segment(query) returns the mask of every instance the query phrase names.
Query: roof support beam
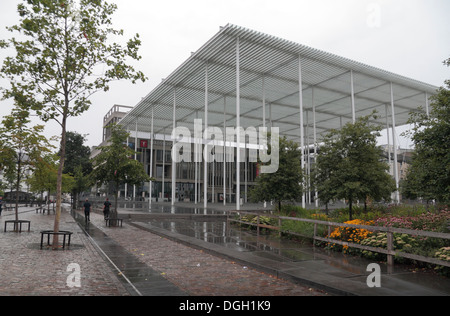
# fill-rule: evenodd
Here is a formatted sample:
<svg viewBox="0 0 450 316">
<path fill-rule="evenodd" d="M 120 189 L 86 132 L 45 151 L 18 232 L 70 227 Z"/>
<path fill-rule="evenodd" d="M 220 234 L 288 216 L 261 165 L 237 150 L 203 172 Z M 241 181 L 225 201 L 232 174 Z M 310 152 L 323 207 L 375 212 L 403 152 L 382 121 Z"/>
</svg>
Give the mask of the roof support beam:
<svg viewBox="0 0 450 316">
<path fill-rule="evenodd" d="M 355 123 L 356 121 L 355 101 L 354 86 L 354 81 L 353 70 L 351 70 L 350 73 L 351 92 L 351 97 L 352 115 L 352 122 Z"/>
<path fill-rule="evenodd" d="M 236 210 L 240 210 L 240 127 L 240 69 L 240 41 L 238 36 L 236 39 L 236 141 L 237 145 L 236 150 Z"/>
<path fill-rule="evenodd" d="M 302 72 L 301 57 L 299 54 L 298 58 L 299 74 L 299 96 L 300 126 L 300 137 L 301 159 L 301 167 L 302 173 L 305 166 L 304 147 L 304 131 L 303 110 L 303 89 Z M 302 196 L 302 207 L 305 208 L 306 204 L 305 194 L 303 191 Z"/>
<path fill-rule="evenodd" d="M 317 134 L 316 117 L 316 113 L 314 95 L 314 88 L 312 88 L 312 96 L 311 100 L 312 104 L 313 122 L 313 138 L 314 146 L 313 144 L 314 150 L 314 164 L 316 164 L 317 156 Z M 315 207 L 318 208 L 319 206 L 319 201 L 317 187 L 315 190 L 314 201 L 315 199 Z"/>
<path fill-rule="evenodd" d="M 398 163 L 397 153 L 396 132 L 395 108 L 394 101 L 394 94 L 393 85 L 391 81 L 390 85 L 391 99 L 391 104 L 392 126 L 392 136 L 393 140 L 394 162 L 394 169 L 393 167 L 395 181 L 396 185 L 395 197 L 395 201 L 396 203 L 400 203 L 399 190 L 399 182 L 398 167 L 397 163 Z"/>
<path fill-rule="evenodd" d="M 223 149 L 223 204 L 225 207 L 226 203 L 226 167 L 227 163 L 226 154 L 226 136 L 224 136 Z M 224 96 L 223 100 L 224 104 L 223 123 L 223 132 L 226 133 L 226 96 Z"/>
<path fill-rule="evenodd" d="M 154 105 L 152 105 L 151 125 L 150 145 L 150 160 L 149 173 L 151 180 L 153 177 L 153 156 L 154 136 Z M 153 182 L 154 181 L 150 180 L 149 185 L 149 209 L 151 209 L 152 201 L 152 192 Z"/>
<path fill-rule="evenodd" d="M 172 154 L 172 184 L 171 205 L 174 206 L 175 204 L 176 182 L 176 155 L 177 155 L 174 144 L 172 144 L 172 149 L 173 147 Z M 173 134 L 176 128 L 176 89 L 174 89 L 173 94 L 173 130 L 172 135 L 175 135 Z M 175 141 L 175 140 L 176 139 L 172 140 Z"/>
<path fill-rule="evenodd" d="M 203 135 L 204 139 L 204 154 L 208 153 L 208 148 L 206 136 L 207 136 L 208 122 L 208 113 L 209 97 L 208 92 L 209 94 L 208 87 L 208 64 L 206 64 L 205 69 L 205 102 L 204 106 L 205 112 L 205 117 L 204 115 L 205 120 L 204 124 L 205 127 Z M 207 155 L 203 155 L 204 169 L 204 205 L 205 209 L 207 207 L 208 199 L 207 190 L 208 192 L 208 168 L 206 156 Z"/>
</svg>

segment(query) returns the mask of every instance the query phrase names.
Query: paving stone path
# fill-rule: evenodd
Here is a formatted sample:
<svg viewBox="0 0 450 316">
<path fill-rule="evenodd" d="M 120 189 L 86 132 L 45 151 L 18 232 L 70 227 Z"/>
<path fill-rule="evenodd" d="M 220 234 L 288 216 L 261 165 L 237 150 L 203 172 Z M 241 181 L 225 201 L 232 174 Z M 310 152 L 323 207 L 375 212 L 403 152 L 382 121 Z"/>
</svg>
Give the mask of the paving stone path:
<svg viewBox="0 0 450 316">
<path fill-rule="evenodd" d="M 19 213 L 19 219 L 31 221 L 31 232 L 14 233 L 9 229 L 4 233 L 4 220 L 14 220 L 11 212 L 3 212 L 0 218 L 0 296 L 63 296 L 67 295 L 84 296 L 116 296 L 129 295 L 122 284 L 106 265 L 103 259 L 98 252 L 68 213 L 63 211 L 61 218 L 61 229 L 73 231 L 71 250 L 64 251 L 40 250 L 40 230 L 53 230 L 54 215 L 38 214 L 32 209 L 24 209 L 29 211 Z M 79 264 L 80 270 L 80 287 L 68 287 L 67 279 L 74 281 L 75 279 L 70 277 L 75 270 L 68 270 L 69 265 L 73 263 Z"/>
<path fill-rule="evenodd" d="M 48 295 L 125 296 L 132 295 L 123 284 L 120 273 L 110 266 L 68 212 L 62 212 L 61 223 L 61 230 L 74 231 L 71 250 L 39 250 L 40 230 L 52 230 L 54 215 L 36 214 L 33 209 L 23 209 L 19 219 L 31 220 L 31 232 L 17 233 L 3 231 L 4 221 L 13 219 L 12 213 L 4 212 L 0 218 L 0 295 L 32 295 L 39 296 Z M 167 239 L 124 223 L 122 228 L 105 227 L 103 215 L 92 213 L 90 225 L 94 225 L 123 247 L 132 255 L 156 271 L 183 291 L 192 296 L 319 296 L 328 294 L 311 288 L 282 280 L 231 261 L 220 258 Z M 69 288 L 67 280 L 73 271 L 66 271 L 71 262 L 79 265 L 81 274 L 81 287 Z"/>
<path fill-rule="evenodd" d="M 216 296 L 220 295 L 229 296 L 308 296 L 327 295 L 324 292 L 283 280 L 274 277 L 239 264 L 207 253 L 159 236 L 124 223 L 123 228 L 115 228 L 105 227 L 102 216 L 94 214 L 90 219 L 93 223 L 110 237 L 149 266 L 158 271 L 167 279 L 192 296 Z"/>
</svg>

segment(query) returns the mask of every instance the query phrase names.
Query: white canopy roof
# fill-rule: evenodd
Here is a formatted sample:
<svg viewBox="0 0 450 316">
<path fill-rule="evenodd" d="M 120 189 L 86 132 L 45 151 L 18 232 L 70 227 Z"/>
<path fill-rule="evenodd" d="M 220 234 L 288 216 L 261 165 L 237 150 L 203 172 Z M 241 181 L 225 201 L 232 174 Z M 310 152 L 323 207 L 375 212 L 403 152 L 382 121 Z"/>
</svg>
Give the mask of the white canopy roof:
<svg viewBox="0 0 450 316">
<path fill-rule="evenodd" d="M 143 99 L 122 119 L 121 124 L 134 131 L 137 122 L 138 131 L 149 133 L 151 129 L 151 113 L 154 106 L 154 133 L 162 134 L 165 128 L 168 135 L 173 127 L 173 108 L 175 100 L 177 126 L 184 126 L 193 131 L 194 118 L 204 119 L 206 87 L 208 92 L 208 126 L 223 127 L 225 117 L 227 126 L 236 126 L 236 94 L 237 38 L 239 38 L 240 88 L 240 125 L 245 128 L 252 126 L 257 128 L 263 126 L 263 105 L 265 101 L 266 126 L 280 127 L 280 134 L 300 143 L 299 59 L 301 64 L 301 79 L 303 90 L 303 125 L 311 128 L 308 134 L 312 136 L 313 110 L 314 105 L 318 141 L 330 129 L 337 128 L 353 119 L 352 95 L 356 117 L 367 115 L 376 109 L 379 116 L 375 122 L 386 127 L 386 116 L 391 124 L 391 85 L 395 109 L 395 118 L 397 126 L 406 124 L 411 111 L 418 111 L 421 106 L 424 111 L 428 97 L 436 92 L 437 87 L 293 42 L 230 24 L 223 28 Z"/>
</svg>

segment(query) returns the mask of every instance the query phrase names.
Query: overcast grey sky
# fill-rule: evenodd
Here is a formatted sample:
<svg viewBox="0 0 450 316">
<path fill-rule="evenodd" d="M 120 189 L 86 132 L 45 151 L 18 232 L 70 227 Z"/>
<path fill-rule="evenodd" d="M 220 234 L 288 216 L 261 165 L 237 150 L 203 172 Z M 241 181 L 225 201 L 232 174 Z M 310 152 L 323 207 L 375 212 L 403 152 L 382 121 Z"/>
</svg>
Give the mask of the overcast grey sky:
<svg viewBox="0 0 450 316">
<path fill-rule="evenodd" d="M 113 20 L 116 28 L 122 28 L 125 32 L 124 40 L 139 32 L 142 41 L 141 54 L 143 58 L 136 65 L 150 80 L 135 85 L 125 82 L 115 82 L 108 93 L 99 93 L 93 96 L 91 109 L 78 118 L 71 118 L 67 129 L 87 135 L 89 147 L 101 143 L 103 117 L 114 104 L 120 104 L 134 106 L 177 67 L 189 57 L 191 52 L 195 51 L 219 31 L 219 27 L 231 23 L 313 47 L 437 86 L 442 86 L 445 79 L 450 79 L 450 69 L 443 66 L 442 61 L 450 57 L 450 0 L 317 0 L 313 1 L 293 0 L 173 0 L 160 1 L 146 0 L 109 0 L 119 5 Z M 17 5 L 21 0 L 0 0 L 0 38 L 4 39 L 12 37 L 4 28 L 18 23 Z M 0 117 L 9 114 L 13 103 L 9 100 L 0 101 Z M 60 128 L 54 123 L 47 123 L 46 128 L 47 136 L 60 135 Z M 0 54 L 0 64 L 10 52 L 3 50 Z M 0 81 L 0 85 L 7 85 L 6 81 Z"/>
</svg>

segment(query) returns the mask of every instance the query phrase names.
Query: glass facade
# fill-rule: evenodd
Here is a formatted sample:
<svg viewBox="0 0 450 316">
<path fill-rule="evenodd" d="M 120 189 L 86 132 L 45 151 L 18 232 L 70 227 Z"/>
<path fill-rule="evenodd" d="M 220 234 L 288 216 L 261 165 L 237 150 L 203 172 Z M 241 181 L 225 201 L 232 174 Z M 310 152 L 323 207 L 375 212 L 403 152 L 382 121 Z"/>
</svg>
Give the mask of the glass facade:
<svg viewBox="0 0 450 316">
<path fill-rule="evenodd" d="M 148 175 L 151 175 L 157 180 L 153 182 L 151 195 L 153 201 L 171 201 L 172 193 L 172 169 L 171 142 L 166 141 L 165 144 L 159 140 L 154 140 L 153 153 L 152 158 L 150 147 L 150 140 L 146 140 L 138 139 L 135 159 L 142 163 Z M 233 162 L 212 162 L 208 163 L 208 202 L 223 202 L 223 198 L 228 202 L 235 202 L 236 182 L 236 156 Z M 175 164 L 176 168 L 176 188 L 175 197 L 176 201 L 195 202 L 195 186 L 197 183 L 197 201 L 203 201 L 204 197 L 204 188 L 203 184 L 204 170 L 204 162 L 181 162 Z M 240 163 L 241 193 L 241 198 L 247 201 L 247 196 L 250 189 L 254 184 L 257 176 L 257 163 L 247 161 Z M 121 196 L 125 196 L 130 199 L 143 199 L 148 200 L 149 183 L 145 183 L 139 187 L 127 186 L 123 185 L 121 191 Z M 135 148 L 134 140 L 129 142 L 130 147 Z M 142 148 L 141 145 L 147 145 L 147 148 Z M 194 161 L 193 154 L 192 155 L 192 161 Z M 226 188 L 224 193 L 224 184 Z"/>
</svg>

